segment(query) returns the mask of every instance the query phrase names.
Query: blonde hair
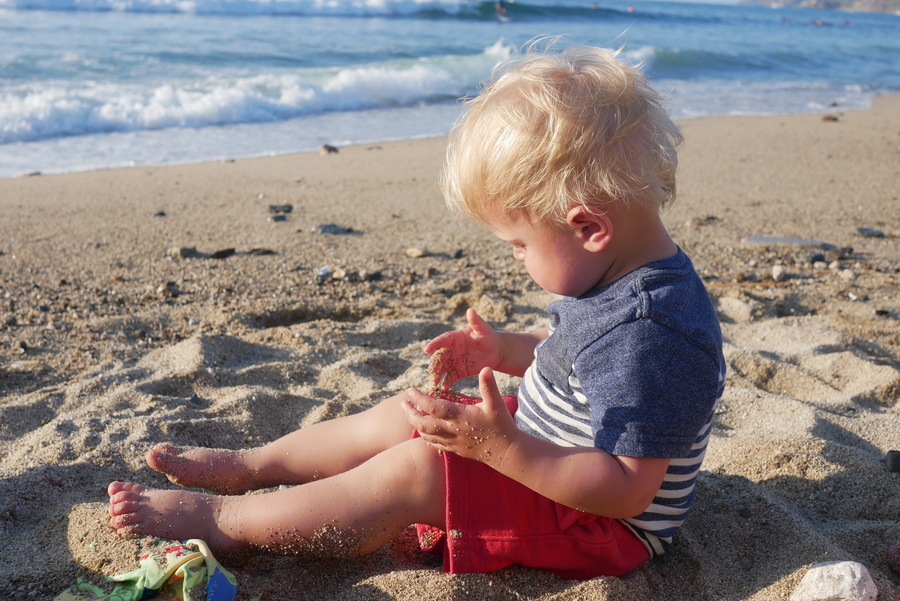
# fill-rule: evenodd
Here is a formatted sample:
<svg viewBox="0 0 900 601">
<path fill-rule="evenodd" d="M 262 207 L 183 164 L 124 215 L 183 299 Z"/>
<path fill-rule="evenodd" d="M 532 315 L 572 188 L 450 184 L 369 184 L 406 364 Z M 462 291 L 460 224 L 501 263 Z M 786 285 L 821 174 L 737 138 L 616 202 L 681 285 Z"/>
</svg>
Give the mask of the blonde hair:
<svg viewBox="0 0 900 601">
<path fill-rule="evenodd" d="M 609 202 L 636 203 L 659 210 L 675 198 L 676 148 L 683 138 L 665 111 L 661 98 L 638 70 L 619 61 L 614 53 L 597 47 L 574 46 L 557 53 L 531 56 L 494 78 L 477 97 L 465 101 L 466 110 L 452 129 L 441 184 L 449 208 L 480 219 L 499 208 L 506 216 L 523 211 L 532 222 L 564 223 L 569 209 L 579 205 L 601 209 Z"/>
</svg>

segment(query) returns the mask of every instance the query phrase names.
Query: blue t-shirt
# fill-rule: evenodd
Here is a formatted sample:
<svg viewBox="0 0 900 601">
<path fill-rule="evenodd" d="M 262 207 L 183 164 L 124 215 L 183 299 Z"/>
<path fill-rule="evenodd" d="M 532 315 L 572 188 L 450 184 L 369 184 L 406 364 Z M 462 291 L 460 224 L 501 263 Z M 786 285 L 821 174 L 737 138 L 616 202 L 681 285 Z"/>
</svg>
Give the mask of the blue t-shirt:
<svg viewBox="0 0 900 601">
<path fill-rule="evenodd" d="M 655 555 L 665 552 L 693 502 L 694 485 L 709 437 L 713 411 L 724 389 L 725 371 L 720 328 L 711 301 L 689 258 L 680 250 L 673 257 L 644 265 L 619 279 L 576 298 L 565 298 L 547 307 L 551 318 L 550 335 L 536 347 L 535 359 L 521 382 L 516 422 L 523 431 L 564 446 L 593 446 L 614 455 L 671 459 L 669 468 L 656 498 L 642 515 L 623 520 Z"/>
</svg>

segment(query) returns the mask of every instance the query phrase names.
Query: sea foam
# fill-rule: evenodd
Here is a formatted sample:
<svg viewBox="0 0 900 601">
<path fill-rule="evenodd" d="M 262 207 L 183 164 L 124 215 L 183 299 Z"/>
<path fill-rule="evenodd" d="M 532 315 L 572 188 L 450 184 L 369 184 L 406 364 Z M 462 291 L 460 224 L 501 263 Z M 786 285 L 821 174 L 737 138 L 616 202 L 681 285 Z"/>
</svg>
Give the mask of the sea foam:
<svg viewBox="0 0 900 601">
<path fill-rule="evenodd" d="M 402 59 L 351 67 L 306 69 L 233 78 L 209 77 L 195 80 L 144 86 L 132 83 L 82 84 L 50 82 L 8 88 L 0 96 L 0 143 L 25 142 L 55 137 L 101 133 L 280 121 L 311 114 L 451 102 L 472 91 L 497 62 L 512 55 L 513 49 L 500 40 L 478 55 Z"/>
</svg>

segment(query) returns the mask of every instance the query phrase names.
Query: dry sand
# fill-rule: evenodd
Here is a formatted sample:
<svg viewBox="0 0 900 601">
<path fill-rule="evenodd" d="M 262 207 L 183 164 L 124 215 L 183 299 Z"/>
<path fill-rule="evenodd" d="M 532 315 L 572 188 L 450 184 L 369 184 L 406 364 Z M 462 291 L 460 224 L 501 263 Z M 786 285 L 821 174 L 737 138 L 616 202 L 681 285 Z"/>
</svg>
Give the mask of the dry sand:
<svg viewBox="0 0 900 601">
<path fill-rule="evenodd" d="M 519 331 L 542 326 L 548 297 L 533 284 L 505 246 L 477 226 L 459 222 L 445 212 L 436 183 L 445 140 L 435 139 L 343 148 L 338 152 L 180 166 L 152 167 L 0 180 L 0 491 L 0 599 L 51 599 L 80 576 L 94 582 L 134 568 L 139 552 L 161 548 L 154 538 L 120 539 L 105 526 L 105 486 L 116 478 L 172 486 L 142 463 L 144 450 L 157 441 L 239 449 L 261 444 L 307 424 L 362 410 L 394 391 L 427 384 L 424 341 L 460 324 L 465 308 L 472 305 L 498 327 Z M 421 599 L 755 600 L 786 599 L 811 563 L 846 558 L 863 562 L 875 578 L 882 600 L 900 599 L 900 577 L 889 568 L 884 551 L 900 534 L 884 534 L 900 520 L 900 473 L 887 472 L 883 456 L 900 443 L 900 97 L 881 97 L 870 111 L 837 113 L 837 122 L 814 115 L 701 119 L 685 122 L 679 199 L 665 217 L 677 242 L 692 256 L 721 313 L 729 368 L 728 386 L 698 488 L 698 500 L 671 553 L 623 578 L 572 582 L 521 567 L 490 574 L 447 576 L 405 536 L 370 557 L 340 561 L 261 558 L 235 570 L 242 600 Z M 834 246 L 825 263 L 806 263 L 815 248 L 745 242 L 752 235 L 817 239 Z M 317 234 L 312 228 L 329 222 L 354 230 L 346 235 Z M 269 221 L 268 205 L 294 205 L 285 221 Z M 165 251 L 176 246 L 196 248 L 200 256 L 173 260 Z M 881 238 L 859 236 L 858 227 L 879 229 Z M 207 256 L 230 247 L 237 252 L 224 260 Z M 776 263 L 787 272 L 784 281 L 771 280 Z M 407 257 L 409 247 L 428 251 L 428 257 Z M 316 278 L 325 265 L 332 275 Z"/>
</svg>

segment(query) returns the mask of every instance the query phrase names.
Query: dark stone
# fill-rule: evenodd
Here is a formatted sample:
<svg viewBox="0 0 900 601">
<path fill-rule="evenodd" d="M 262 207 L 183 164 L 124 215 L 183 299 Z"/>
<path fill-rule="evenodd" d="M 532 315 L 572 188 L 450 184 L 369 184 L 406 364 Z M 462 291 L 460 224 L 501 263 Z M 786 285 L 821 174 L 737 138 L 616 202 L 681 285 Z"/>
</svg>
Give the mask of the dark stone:
<svg viewBox="0 0 900 601">
<path fill-rule="evenodd" d="M 885 458 L 885 462 L 887 467 L 890 472 L 900 472 L 900 451 L 895 450 L 891 450 L 887 452 Z"/>
<path fill-rule="evenodd" d="M 807 263 L 824 262 L 826 258 L 825 254 L 821 253 L 809 253 L 803 256 L 803 262 Z"/>
<path fill-rule="evenodd" d="M 255 248 L 248 251 L 248 254 L 252 256 L 260 256 L 273 255 L 278 254 L 274 251 L 269 249 L 261 248 Z"/>
<path fill-rule="evenodd" d="M 278 215 L 273 215 L 268 218 L 270 221 L 277 222 L 283 222 L 287 220 L 287 216 L 280 214 L 276 214 Z"/>
<path fill-rule="evenodd" d="M 226 248 L 228 249 L 219 250 L 212 253 L 210 257 L 214 259 L 224 259 L 231 256 L 235 254 L 235 248 Z"/>
<path fill-rule="evenodd" d="M 153 217 L 165 217 L 166 215 L 165 211 L 161 210 L 158 210 L 151 213 L 152 218 Z"/>
<path fill-rule="evenodd" d="M 739 509 L 738 514 L 741 518 L 748 519 L 752 517 L 752 511 L 748 508 L 749 507 L 743 506 Z"/>
<path fill-rule="evenodd" d="M 286 204 L 282 205 L 269 205 L 269 209 L 270 213 L 276 214 L 283 213 L 287 214 L 292 212 L 293 208 L 292 204 Z"/>
<path fill-rule="evenodd" d="M 861 227 L 856 230 L 861 236 L 871 238 L 884 238 L 884 232 L 871 228 Z"/>
</svg>

